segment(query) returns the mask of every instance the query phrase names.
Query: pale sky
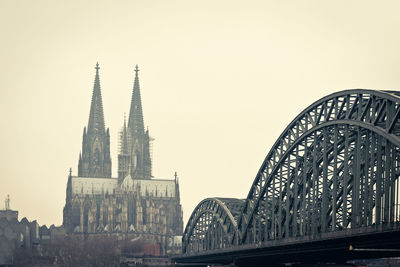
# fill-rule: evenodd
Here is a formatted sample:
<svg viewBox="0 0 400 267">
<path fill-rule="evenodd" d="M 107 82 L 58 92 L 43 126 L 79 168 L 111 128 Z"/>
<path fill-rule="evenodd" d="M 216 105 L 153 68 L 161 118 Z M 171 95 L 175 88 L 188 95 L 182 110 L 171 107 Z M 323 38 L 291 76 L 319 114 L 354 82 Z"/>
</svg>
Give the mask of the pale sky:
<svg viewBox="0 0 400 267">
<path fill-rule="evenodd" d="M 197 203 L 207 197 L 228 197 L 245 198 L 261 164 L 276 139 L 295 116 L 313 102 L 330 93 L 349 88 L 400 89 L 400 1 L 235 1 L 231 0 L 217 1 L 108 1 L 0 0 L 0 171 L 0 208 L 4 207 L 3 201 L 10 193 L 12 208 L 19 211 L 21 219 L 38 220 L 39 224 L 61 225 L 68 171 L 72 166 L 73 175 L 77 175 L 78 157 L 82 147 L 83 126 L 87 126 L 96 62 L 100 64 L 100 76 L 106 127 L 110 128 L 113 177 L 117 177 L 118 132 L 123 123 L 124 113 L 128 113 L 133 84 L 135 63 L 140 67 L 140 81 L 145 124 L 154 138 L 153 175 L 157 178 L 173 178 L 174 171 L 178 171 L 185 224 Z"/>
</svg>

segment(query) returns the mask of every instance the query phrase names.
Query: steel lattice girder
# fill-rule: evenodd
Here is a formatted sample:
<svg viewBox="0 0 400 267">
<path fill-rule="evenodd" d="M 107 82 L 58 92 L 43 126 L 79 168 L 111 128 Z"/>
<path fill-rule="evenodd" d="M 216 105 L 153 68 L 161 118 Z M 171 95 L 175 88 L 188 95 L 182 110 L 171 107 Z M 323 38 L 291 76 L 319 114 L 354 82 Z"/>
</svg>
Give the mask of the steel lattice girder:
<svg viewBox="0 0 400 267">
<path fill-rule="evenodd" d="M 187 253 L 187 250 L 199 252 L 199 251 L 227 247 L 231 245 L 233 237 L 237 234 L 238 229 L 236 220 L 240 214 L 245 200 L 225 198 L 208 198 L 199 203 L 193 212 L 188 222 L 183 235 L 183 247 Z"/>
<path fill-rule="evenodd" d="M 399 195 L 400 124 L 398 120 L 400 113 L 400 92 L 364 90 L 347 90 L 326 96 L 309 106 L 293 120 L 280 136 L 268 154 L 256 176 L 244 205 L 237 219 L 237 231 L 231 232 L 234 236 L 230 238 L 232 246 L 239 244 L 264 242 L 269 240 L 300 236 L 313 236 L 325 232 L 381 224 L 400 220 Z M 183 250 L 188 253 L 185 249 L 196 222 L 192 217 L 199 212 L 201 202 L 193 213 L 185 231 Z M 209 219 L 208 228 L 218 227 L 213 219 Z M 218 247 L 208 247 L 204 249 L 214 249 Z"/>
</svg>

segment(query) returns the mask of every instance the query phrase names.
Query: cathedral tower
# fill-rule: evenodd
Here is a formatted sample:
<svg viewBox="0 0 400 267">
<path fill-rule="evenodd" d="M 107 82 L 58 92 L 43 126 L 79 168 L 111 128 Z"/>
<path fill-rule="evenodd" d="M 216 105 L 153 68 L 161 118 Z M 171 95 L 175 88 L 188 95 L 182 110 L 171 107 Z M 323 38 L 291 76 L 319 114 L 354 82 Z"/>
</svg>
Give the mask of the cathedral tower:
<svg viewBox="0 0 400 267">
<path fill-rule="evenodd" d="M 151 179 L 151 167 L 150 144 L 150 138 L 148 130 L 144 131 L 144 125 L 140 89 L 138 73 L 139 69 L 136 64 L 135 71 L 135 76 L 128 122 L 128 127 L 124 122 L 124 127 L 121 136 L 121 149 L 118 157 L 119 163 L 118 177 L 121 182 L 128 174 L 134 179 Z"/>
<path fill-rule="evenodd" d="M 152 140 L 144 125 L 138 73 L 140 69 L 136 66 L 129 117 L 125 117 L 120 137 L 120 149 L 118 157 L 118 179 L 111 177 L 110 138 L 109 131 L 105 127 L 98 65 L 97 63 L 88 125 L 84 128 L 82 146 L 82 152 L 79 157 L 78 176 L 73 176 L 71 168 L 68 178 L 66 194 L 66 200 L 63 212 L 63 224 L 67 234 L 96 234 L 100 237 L 106 235 L 118 238 L 123 234 L 127 239 L 138 238 L 160 245 L 161 253 L 179 253 L 180 242 L 183 230 L 182 209 L 180 202 L 179 182 L 176 174 L 174 179 L 156 179 L 152 177 L 151 172 L 152 163 L 150 153 L 150 144 Z"/>
<path fill-rule="evenodd" d="M 91 103 L 88 126 L 84 128 L 82 146 L 82 152 L 79 157 L 78 172 L 78 177 L 97 177 L 99 178 L 104 177 L 109 178 L 111 175 L 110 139 L 109 129 L 105 130 L 104 118 L 99 73 L 99 64 L 97 63 L 95 68 L 96 72 Z"/>
</svg>

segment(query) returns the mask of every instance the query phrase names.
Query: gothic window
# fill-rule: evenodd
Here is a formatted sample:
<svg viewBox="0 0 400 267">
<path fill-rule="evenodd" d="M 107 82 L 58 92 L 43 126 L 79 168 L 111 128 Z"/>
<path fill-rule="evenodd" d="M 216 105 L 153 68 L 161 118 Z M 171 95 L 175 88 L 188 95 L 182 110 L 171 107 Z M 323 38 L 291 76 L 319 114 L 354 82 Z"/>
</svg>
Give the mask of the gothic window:
<svg viewBox="0 0 400 267">
<path fill-rule="evenodd" d="M 108 223 L 108 206 L 104 206 L 103 209 L 103 224 L 105 227 Z"/>
<path fill-rule="evenodd" d="M 137 165 L 137 153 L 135 153 L 133 157 L 133 169 L 136 169 Z"/>
<path fill-rule="evenodd" d="M 84 231 L 85 233 L 89 232 L 88 225 L 89 227 L 89 215 L 90 205 L 89 203 L 85 203 L 84 208 Z"/>
<path fill-rule="evenodd" d="M 144 203 L 143 208 L 143 225 L 146 225 L 147 221 L 146 219 L 147 219 L 146 204 L 147 203 Z"/>
<path fill-rule="evenodd" d="M 79 204 L 73 204 L 72 209 L 72 216 L 71 221 L 73 229 L 73 231 L 75 227 L 80 225 L 80 208 Z"/>
<path fill-rule="evenodd" d="M 134 199 L 132 198 L 131 197 L 128 201 L 128 211 L 127 209 L 128 215 L 128 223 L 129 225 L 132 224 L 136 225 L 136 216 L 135 218 L 136 212 L 136 203 Z"/>
<path fill-rule="evenodd" d="M 135 158 L 136 160 L 135 165 L 139 168 L 141 164 L 139 155 L 140 155 L 139 151 L 137 150 L 135 154 Z"/>
<path fill-rule="evenodd" d="M 94 165 L 99 166 L 100 164 L 100 156 L 99 149 L 96 147 L 94 155 L 94 160 L 93 158 L 94 164 Z"/>
<path fill-rule="evenodd" d="M 99 222 L 100 218 L 100 204 L 98 203 L 96 203 L 96 208 L 97 206 L 96 213 L 96 225 L 100 224 L 100 220 Z"/>
</svg>

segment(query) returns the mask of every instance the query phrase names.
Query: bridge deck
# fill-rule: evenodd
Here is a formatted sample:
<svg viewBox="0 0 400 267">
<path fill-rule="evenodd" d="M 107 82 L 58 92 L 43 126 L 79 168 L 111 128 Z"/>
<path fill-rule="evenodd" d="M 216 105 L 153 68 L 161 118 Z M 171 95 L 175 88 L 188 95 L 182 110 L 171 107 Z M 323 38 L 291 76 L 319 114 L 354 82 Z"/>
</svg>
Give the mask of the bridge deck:
<svg viewBox="0 0 400 267">
<path fill-rule="evenodd" d="M 368 227 L 356 229 L 350 229 L 317 235 L 313 237 L 302 237 L 271 241 L 260 244 L 250 244 L 237 247 L 200 252 L 195 254 L 184 254 L 173 257 L 172 261 L 183 265 L 187 264 L 204 263 L 204 267 L 208 264 L 234 264 L 238 266 L 257 266 L 258 264 L 275 263 L 308 262 L 312 263 L 319 262 L 344 262 L 351 259 L 355 259 L 376 258 L 400 256 L 400 223 L 388 225 L 380 225 L 376 227 Z M 350 250 L 351 245 L 354 249 Z"/>
</svg>

